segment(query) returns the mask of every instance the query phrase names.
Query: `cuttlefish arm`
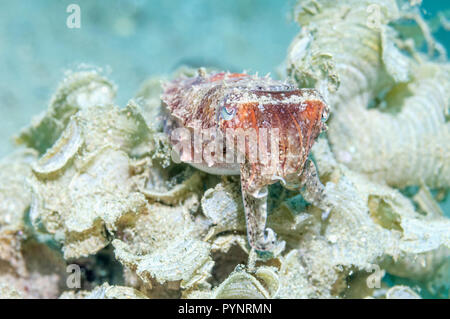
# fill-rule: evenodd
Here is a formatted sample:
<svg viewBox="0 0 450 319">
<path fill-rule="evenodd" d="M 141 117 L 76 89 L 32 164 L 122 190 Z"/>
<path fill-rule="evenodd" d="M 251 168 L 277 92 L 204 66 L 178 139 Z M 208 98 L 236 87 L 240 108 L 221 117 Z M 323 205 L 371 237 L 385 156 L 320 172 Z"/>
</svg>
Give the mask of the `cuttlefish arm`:
<svg viewBox="0 0 450 319">
<path fill-rule="evenodd" d="M 332 207 L 327 198 L 324 185 L 321 182 L 318 175 L 316 167 L 313 161 L 307 159 L 304 166 L 303 170 L 301 174 L 296 181 L 288 182 L 285 187 L 292 190 L 299 190 L 304 199 L 308 202 L 326 211 L 330 211 Z"/>
<path fill-rule="evenodd" d="M 247 186 L 252 177 L 250 164 L 247 162 L 242 164 L 241 165 L 240 173 L 241 179 L 241 186 L 246 223 L 248 241 L 251 247 L 258 251 L 273 251 L 276 246 L 276 236 L 274 231 L 270 228 L 266 228 L 267 216 L 267 210 L 268 188 L 267 186 L 263 186 L 255 192 L 249 192 Z"/>
<path fill-rule="evenodd" d="M 325 194 L 325 190 L 323 185 L 319 179 L 316 167 L 313 161 L 307 158 L 304 168 L 300 177 L 300 185 L 304 188 L 300 191 L 307 202 L 318 204 L 324 201 Z"/>
</svg>

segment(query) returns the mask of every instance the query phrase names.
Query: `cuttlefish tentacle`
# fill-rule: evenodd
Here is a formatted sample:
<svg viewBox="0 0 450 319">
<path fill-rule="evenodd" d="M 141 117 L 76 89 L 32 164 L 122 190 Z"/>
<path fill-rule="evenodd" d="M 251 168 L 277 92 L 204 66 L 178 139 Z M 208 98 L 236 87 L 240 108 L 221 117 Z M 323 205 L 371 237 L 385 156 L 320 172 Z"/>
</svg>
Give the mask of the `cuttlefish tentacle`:
<svg viewBox="0 0 450 319">
<path fill-rule="evenodd" d="M 324 210 L 329 211 L 331 208 L 327 199 L 324 185 L 321 182 L 318 175 L 316 167 L 313 161 L 308 158 L 305 163 L 304 168 L 302 172 L 299 176 L 297 181 L 288 183 L 285 187 L 289 189 L 295 190 L 299 190 L 304 199 L 308 202 Z"/>
<path fill-rule="evenodd" d="M 272 251 L 276 245 L 276 236 L 274 231 L 270 228 L 266 228 L 267 216 L 267 209 L 268 189 L 267 185 L 251 193 L 247 188 L 249 177 L 251 174 L 251 164 L 246 161 L 245 163 L 241 164 L 241 187 L 248 239 L 251 247 L 258 251 Z"/>
</svg>

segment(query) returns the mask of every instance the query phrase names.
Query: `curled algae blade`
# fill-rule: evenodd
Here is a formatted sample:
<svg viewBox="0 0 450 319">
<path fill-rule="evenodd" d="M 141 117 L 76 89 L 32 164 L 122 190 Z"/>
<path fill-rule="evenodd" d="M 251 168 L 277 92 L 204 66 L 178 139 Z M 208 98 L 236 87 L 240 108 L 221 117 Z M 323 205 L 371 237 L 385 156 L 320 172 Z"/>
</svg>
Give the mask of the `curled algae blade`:
<svg viewBox="0 0 450 319">
<path fill-rule="evenodd" d="M 57 172 L 63 168 L 76 154 L 83 143 L 83 139 L 81 133 L 75 120 L 71 120 L 68 125 L 60 137 L 55 143 L 37 162 L 33 167 L 33 171 L 38 174 L 47 175 Z"/>
</svg>

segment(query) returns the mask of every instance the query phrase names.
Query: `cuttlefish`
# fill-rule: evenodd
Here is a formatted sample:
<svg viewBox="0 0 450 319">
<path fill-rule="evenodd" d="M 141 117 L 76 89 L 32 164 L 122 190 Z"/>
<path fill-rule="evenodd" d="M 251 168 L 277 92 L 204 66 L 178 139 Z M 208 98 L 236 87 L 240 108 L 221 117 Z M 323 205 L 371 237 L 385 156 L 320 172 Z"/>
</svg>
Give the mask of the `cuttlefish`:
<svg viewBox="0 0 450 319">
<path fill-rule="evenodd" d="M 276 243 L 275 231 L 266 227 L 268 186 L 279 181 L 287 188 L 299 190 L 307 201 L 320 202 L 324 196 L 324 188 L 318 177 L 314 163 L 308 157 L 311 147 L 321 132 L 325 130 L 329 109 L 323 98 L 316 90 L 298 88 L 293 84 L 272 79 L 268 76 L 264 77 L 242 73 L 208 73 L 200 69 L 197 76 L 191 77 L 183 76 L 163 84 L 162 100 L 165 107 L 165 119 L 164 130 L 170 137 L 176 158 L 210 174 L 225 175 L 240 175 L 243 203 L 245 214 L 248 241 L 251 247 L 259 251 L 272 251 Z"/>
</svg>

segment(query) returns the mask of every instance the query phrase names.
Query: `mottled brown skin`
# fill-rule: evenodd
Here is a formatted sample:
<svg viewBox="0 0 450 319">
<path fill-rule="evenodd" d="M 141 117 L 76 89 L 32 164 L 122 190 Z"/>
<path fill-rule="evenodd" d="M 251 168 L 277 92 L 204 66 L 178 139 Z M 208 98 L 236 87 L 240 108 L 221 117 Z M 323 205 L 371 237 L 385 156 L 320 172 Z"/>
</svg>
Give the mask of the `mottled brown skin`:
<svg viewBox="0 0 450 319">
<path fill-rule="evenodd" d="M 320 133 L 324 129 L 324 125 L 321 120 L 324 104 L 318 100 L 305 102 L 306 106 L 304 110 L 300 110 L 297 105 L 293 104 L 282 105 L 276 104 L 276 100 L 281 93 L 277 92 L 271 94 L 275 101 L 273 104 L 265 104 L 263 111 L 259 109 L 257 103 L 250 103 L 241 105 L 236 115 L 235 119 L 228 121 L 222 121 L 220 125 L 222 129 L 227 128 L 252 128 L 256 130 L 263 128 L 271 129 L 275 128 L 279 129 L 280 135 L 279 151 L 280 157 L 275 175 L 283 178 L 286 184 L 295 183 L 302 172 L 310 150 L 314 142 Z M 250 192 L 254 192 L 262 187 L 277 182 L 272 180 L 272 176 L 263 173 L 266 166 L 262 163 L 254 163 L 247 175 L 244 182 L 244 189 Z M 296 90 L 289 93 L 300 95 L 302 94 L 302 90 Z M 264 92 L 253 92 L 258 96 Z M 266 149 L 271 149 L 269 144 Z"/>
<path fill-rule="evenodd" d="M 240 174 L 244 208 L 246 216 L 248 238 L 251 246 L 260 251 L 269 251 L 275 248 L 275 235 L 273 231 L 265 228 L 267 213 L 267 186 L 281 180 L 285 187 L 292 189 L 303 189 L 302 193 L 307 201 L 320 202 L 323 196 L 323 187 L 318 179 L 314 165 L 308 158 L 309 151 L 319 134 L 326 129 L 325 122 L 328 112 L 328 107 L 316 90 L 308 89 L 297 89 L 292 85 L 266 78 L 260 78 L 243 74 L 230 74 L 226 73 L 208 74 L 200 72 L 198 77 L 180 78 L 165 84 L 162 98 L 167 108 L 165 131 L 170 135 L 174 128 L 187 128 L 191 130 L 215 128 L 219 134 L 204 142 L 204 146 L 219 136 L 225 137 L 227 129 L 239 130 L 254 129 L 258 138 L 263 129 L 279 129 L 278 159 L 273 166 L 261 161 L 250 161 L 251 144 L 247 144 L 244 153 L 245 162 L 236 164 L 209 162 L 193 165 L 210 173 L 222 174 Z M 266 147 L 270 151 L 270 144 L 268 140 Z M 226 146 L 220 151 L 226 154 Z"/>
</svg>

